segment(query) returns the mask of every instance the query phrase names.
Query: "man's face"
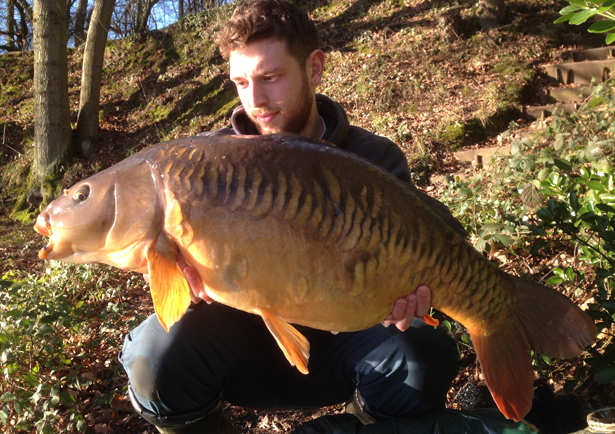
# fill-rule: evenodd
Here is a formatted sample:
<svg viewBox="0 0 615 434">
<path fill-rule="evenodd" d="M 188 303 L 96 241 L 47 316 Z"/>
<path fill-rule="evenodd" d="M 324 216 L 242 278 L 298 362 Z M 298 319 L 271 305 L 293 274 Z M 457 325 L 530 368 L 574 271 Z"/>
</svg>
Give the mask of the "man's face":
<svg viewBox="0 0 615 434">
<path fill-rule="evenodd" d="M 281 132 L 292 132 L 306 135 L 306 128 L 315 107 L 315 90 L 311 84 L 305 65 L 300 65 L 298 61 L 288 53 L 285 42 L 271 39 L 251 43 L 244 47 L 230 53 L 230 78 L 236 84 L 240 100 L 251 120 L 261 134 L 269 134 Z"/>
</svg>

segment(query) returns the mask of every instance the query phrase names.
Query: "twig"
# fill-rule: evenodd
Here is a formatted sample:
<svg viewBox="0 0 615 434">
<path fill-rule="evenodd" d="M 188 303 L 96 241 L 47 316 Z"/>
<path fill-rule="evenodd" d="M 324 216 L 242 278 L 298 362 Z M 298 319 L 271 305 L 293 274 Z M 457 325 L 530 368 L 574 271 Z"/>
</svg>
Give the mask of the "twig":
<svg viewBox="0 0 615 434">
<path fill-rule="evenodd" d="M 6 123 L 4 124 L 3 135 L 2 144 L 15 152 L 21 157 L 24 155 L 7 144 L 6 143 L 6 129 L 7 125 Z"/>
</svg>

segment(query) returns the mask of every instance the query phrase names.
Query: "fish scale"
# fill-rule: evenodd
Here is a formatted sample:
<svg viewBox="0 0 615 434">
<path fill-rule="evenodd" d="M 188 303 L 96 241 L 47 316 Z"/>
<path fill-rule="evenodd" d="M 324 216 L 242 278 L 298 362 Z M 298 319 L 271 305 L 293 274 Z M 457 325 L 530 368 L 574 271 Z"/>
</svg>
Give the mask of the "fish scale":
<svg viewBox="0 0 615 434">
<path fill-rule="evenodd" d="M 247 137 L 210 136 L 181 139 L 153 146 L 73 186 L 40 213 L 34 229 L 50 238 L 39 257 L 77 263 L 98 262 L 149 274 L 156 315 L 166 330 L 181 318 L 191 301 L 191 292 L 176 262 L 178 253 L 199 273 L 209 298 L 261 316 L 289 361 L 303 373 L 308 373 L 309 343 L 290 323 L 334 331 L 353 331 L 375 326 L 389 314 L 397 298 L 412 294 L 421 283 L 430 286 L 432 306 L 464 324 L 470 334 L 487 383 L 499 408 L 508 417 L 519 421 L 531 408 L 533 375 L 530 350 L 560 359 L 577 356 L 596 337 L 594 321 L 563 295 L 552 289 L 502 272 L 466 242 L 443 207 L 369 161 L 329 145 L 290 135 Z"/>
</svg>

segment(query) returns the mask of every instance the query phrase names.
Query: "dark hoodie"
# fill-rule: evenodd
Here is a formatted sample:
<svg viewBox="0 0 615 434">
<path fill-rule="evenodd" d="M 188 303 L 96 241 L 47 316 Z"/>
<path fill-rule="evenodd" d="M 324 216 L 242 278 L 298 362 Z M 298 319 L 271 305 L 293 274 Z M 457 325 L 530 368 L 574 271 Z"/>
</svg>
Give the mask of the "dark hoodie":
<svg viewBox="0 0 615 434">
<path fill-rule="evenodd" d="M 382 167 L 387 171 L 409 185 L 410 189 L 425 203 L 431 207 L 438 215 L 454 229 L 466 237 L 467 233 L 459 221 L 453 217 L 449 210 L 444 204 L 422 192 L 412 183 L 407 160 L 402 150 L 394 143 L 388 139 L 374 134 L 359 127 L 350 125 L 345 111 L 340 104 L 321 94 L 316 94 L 316 100 L 319 114 L 325 123 L 326 128 L 322 139 L 334 144 L 340 148 L 366 158 Z M 231 118 L 232 128 L 223 128 L 217 131 L 200 133 L 199 135 L 258 135 L 259 133 L 248 117 L 242 105 L 234 110 Z"/>
</svg>

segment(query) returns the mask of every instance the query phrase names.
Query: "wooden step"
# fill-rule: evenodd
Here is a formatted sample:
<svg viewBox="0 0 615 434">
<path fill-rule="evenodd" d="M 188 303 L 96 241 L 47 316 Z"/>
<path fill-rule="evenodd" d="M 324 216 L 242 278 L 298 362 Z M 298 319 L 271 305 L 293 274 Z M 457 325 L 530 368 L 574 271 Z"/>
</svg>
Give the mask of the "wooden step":
<svg viewBox="0 0 615 434">
<path fill-rule="evenodd" d="M 556 109 L 562 110 L 568 113 L 572 113 L 578 109 L 579 105 L 574 103 L 566 103 L 562 104 L 549 104 L 542 106 L 523 107 L 523 118 L 530 121 L 537 120 L 541 120 L 553 114 Z"/>
<path fill-rule="evenodd" d="M 598 81 L 602 81 L 606 80 L 615 68 L 615 59 L 599 60 L 542 65 L 548 76 L 560 83 L 567 84 L 590 84 L 593 76 Z"/>
<path fill-rule="evenodd" d="M 566 62 L 578 62 L 583 61 L 604 60 L 611 59 L 615 57 L 615 47 L 598 47 L 598 48 L 579 50 L 573 50 L 562 53 L 562 59 Z"/>
<path fill-rule="evenodd" d="M 584 86 L 564 88 L 543 88 L 538 90 L 538 94 L 543 104 L 550 104 L 564 102 L 580 102 L 591 96 L 593 89 L 591 86 L 585 85 Z"/>
</svg>

